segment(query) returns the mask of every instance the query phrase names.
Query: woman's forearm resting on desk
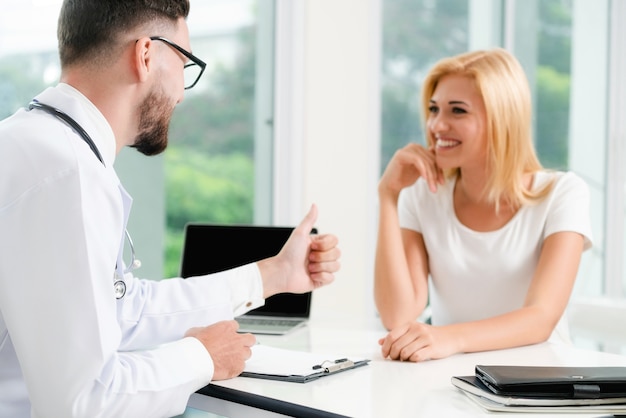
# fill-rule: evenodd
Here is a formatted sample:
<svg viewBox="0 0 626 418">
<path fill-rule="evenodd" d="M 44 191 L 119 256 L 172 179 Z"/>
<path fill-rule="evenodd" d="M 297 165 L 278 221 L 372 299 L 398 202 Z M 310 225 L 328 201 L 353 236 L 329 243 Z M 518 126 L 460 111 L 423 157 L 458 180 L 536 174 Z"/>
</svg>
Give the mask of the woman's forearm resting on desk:
<svg viewBox="0 0 626 418">
<path fill-rule="evenodd" d="M 548 321 L 546 315 L 540 309 L 532 308 L 523 308 L 500 316 L 478 321 L 439 326 L 435 326 L 417 322 L 411 322 L 390 331 L 385 337 L 380 339 L 381 351 L 383 356 L 395 360 L 410 361 L 414 362 L 444 358 L 454 354 L 501 349 L 533 344 L 545 341 L 549 337 L 554 325 Z"/>
</svg>

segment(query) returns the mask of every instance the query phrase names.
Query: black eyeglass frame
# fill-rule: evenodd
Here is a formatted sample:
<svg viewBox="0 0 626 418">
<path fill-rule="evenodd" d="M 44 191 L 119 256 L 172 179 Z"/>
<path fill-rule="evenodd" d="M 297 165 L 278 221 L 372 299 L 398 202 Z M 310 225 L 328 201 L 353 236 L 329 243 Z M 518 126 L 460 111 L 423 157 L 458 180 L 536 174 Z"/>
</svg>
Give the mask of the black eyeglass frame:
<svg viewBox="0 0 626 418">
<path fill-rule="evenodd" d="M 190 85 L 185 87 L 186 90 L 193 88 L 197 83 L 205 70 L 207 64 L 199 58 L 194 55 L 186 50 L 175 43 L 166 38 L 159 36 L 151 36 L 150 39 L 162 41 L 182 54 L 192 62 L 185 64 L 184 69 L 194 65 L 198 65 L 201 69 L 200 72 L 194 82 Z"/>
</svg>

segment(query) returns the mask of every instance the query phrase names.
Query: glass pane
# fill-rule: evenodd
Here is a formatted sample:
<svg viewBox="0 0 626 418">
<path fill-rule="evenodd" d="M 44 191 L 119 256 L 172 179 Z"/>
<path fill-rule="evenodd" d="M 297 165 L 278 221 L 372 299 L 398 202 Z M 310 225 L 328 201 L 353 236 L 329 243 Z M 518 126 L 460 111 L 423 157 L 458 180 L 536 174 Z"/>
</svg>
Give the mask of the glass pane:
<svg viewBox="0 0 626 418">
<path fill-rule="evenodd" d="M 385 168 L 390 158 L 396 150 L 411 142 L 424 143 L 424 139 L 419 106 L 420 83 L 425 74 L 435 62 L 444 57 L 460 53 L 468 50 L 468 0 L 383 0 L 382 5 L 383 10 L 382 87 L 382 96 L 381 171 Z"/>
<path fill-rule="evenodd" d="M 537 152 L 544 167 L 556 169 L 568 169 L 568 142 L 570 87 L 570 74 L 572 31 L 572 9 L 571 1 L 555 0 L 542 0 L 537 2 L 538 9 L 537 48 L 536 85 L 534 89 L 536 93 L 535 110 L 536 130 L 535 139 Z"/>
<path fill-rule="evenodd" d="M 164 275 L 169 278 L 178 274 L 184 227 L 189 222 L 236 223 L 252 223 L 254 210 L 254 119 L 257 27 L 256 0 L 207 0 L 193 3 L 189 21 L 192 53 L 207 63 L 207 68 L 196 86 L 185 92 L 185 100 L 177 107 L 172 120 L 170 132 L 170 144 L 164 156 L 165 162 L 167 230 Z"/>
<path fill-rule="evenodd" d="M 60 4 L 43 4 L 36 7 L 30 2 L 15 2 L 0 0 L 0 7 L 3 11 L 0 15 L 0 119 L 4 119 L 15 112 L 18 108 L 26 106 L 31 99 L 46 87 L 57 83 L 60 73 L 56 40 L 56 24 Z"/>
<path fill-rule="evenodd" d="M 573 26 L 574 2 L 570 0 L 533 0 L 533 13 L 527 18 L 518 18 L 524 13 L 516 13 L 516 38 L 523 38 L 524 42 L 516 44 L 515 52 L 520 58 L 528 72 L 534 99 L 535 142 L 538 155 L 545 168 L 561 170 L 572 170 L 584 179 L 588 185 L 592 196 L 591 208 L 592 224 L 594 228 L 594 245 L 591 250 L 584 253 L 573 295 L 582 297 L 601 296 L 603 286 L 604 256 L 602 237 L 604 231 L 598 230 L 598 225 L 603 225 L 604 211 L 604 188 L 590 172 L 589 167 L 605 161 L 604 147 L 595 147 L 587 152 L 584 161 L 575 162 L 572 154 L 576 148 L 580 148 L 580 136 L 570 132 L 573 82 L 580 84 L 591 82 L 585 77 L 572 78 L 572 55 L 574 48 Z M 528 7 L 528 3 L 517 1 L 516 5 L 517 11 Z M 598 72 L 598 86 L 603 85 L 602 73 Z M 606 127 L 599 124 L 597 130 L 600 136 Z M 528 19 L 532 19 L 535 23 L 529 32 Z M 604 26 L 599 31 L 607 30 Z M 604 106 L 598 102 L 596 106 Z"/>
</svg>

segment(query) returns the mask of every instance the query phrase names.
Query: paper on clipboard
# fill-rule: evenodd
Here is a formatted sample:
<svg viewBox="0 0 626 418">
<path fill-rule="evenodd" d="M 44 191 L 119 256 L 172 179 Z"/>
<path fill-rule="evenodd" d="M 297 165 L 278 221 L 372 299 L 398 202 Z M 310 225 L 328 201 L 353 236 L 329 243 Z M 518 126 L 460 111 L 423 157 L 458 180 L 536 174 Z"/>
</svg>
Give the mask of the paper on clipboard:
<svg viewBox="0 0 626 418">
<path fill-rule="evenodd" d="M 336 373 L 367 365 L 370 360 L 330 356 L 323 354 L 291 350 L 258 344 L 252 347 L 252 356 L 246 363 L 244 370 L 241 376 L 303 383 Z"/>
</svg>

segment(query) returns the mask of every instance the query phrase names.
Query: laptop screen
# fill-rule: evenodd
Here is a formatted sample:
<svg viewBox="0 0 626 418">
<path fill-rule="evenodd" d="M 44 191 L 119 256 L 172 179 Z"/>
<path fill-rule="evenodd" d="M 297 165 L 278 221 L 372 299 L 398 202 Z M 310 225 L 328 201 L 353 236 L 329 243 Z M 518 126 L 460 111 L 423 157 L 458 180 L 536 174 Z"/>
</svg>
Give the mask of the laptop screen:
<svg viewBox="0 0 626 418">
<path fill-rule="evenodd" d="M 180 272 L 182 278 L 213 273 L 257 261 L 277 254 L 288 239 L 294 228 L 290 227 L 243 225 L 222 225 L 191 223 L 186 225 Z M 309 317 L 311 302 L 311 291 L 304 294 L 295 294 L 287 293 L 275 295 L 265 300 L 265 305 L 246 313 L 250 315 Z"/>
</svg>

